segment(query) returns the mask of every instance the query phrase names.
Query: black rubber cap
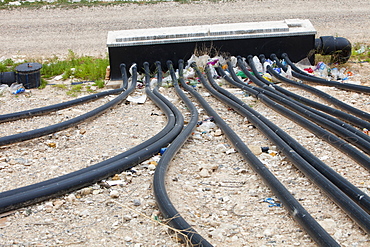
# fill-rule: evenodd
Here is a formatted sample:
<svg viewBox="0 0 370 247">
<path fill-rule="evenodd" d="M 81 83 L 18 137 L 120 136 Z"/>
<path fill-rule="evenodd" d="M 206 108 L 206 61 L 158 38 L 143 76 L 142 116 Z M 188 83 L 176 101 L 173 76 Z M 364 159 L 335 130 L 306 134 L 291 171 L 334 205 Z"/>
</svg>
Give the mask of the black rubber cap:
<svg viewBox="0 0 370 247">
<path fill-rule="evenodd" d="M 15 68 L 18 73 L 25 73 L 34 72 L 40 70 L 42 67 L 43 66 L 39 63 L 26 63 L 19 65 Z"/>
</svg>

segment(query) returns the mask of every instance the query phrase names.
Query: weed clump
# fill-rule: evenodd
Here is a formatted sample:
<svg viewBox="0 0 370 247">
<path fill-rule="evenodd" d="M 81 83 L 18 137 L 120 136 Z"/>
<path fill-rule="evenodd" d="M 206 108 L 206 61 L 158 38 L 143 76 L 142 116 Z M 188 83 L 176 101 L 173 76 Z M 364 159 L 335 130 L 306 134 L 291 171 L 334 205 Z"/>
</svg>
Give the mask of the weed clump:
<svg viewBox="0 0 370 247">
<path fill-rule="evenodd" d="M 355 43 L 352 48 L 351 59 L 351 61 L 358 62 L 370 62 L 370 46 L 365 44 L 357 43 Z"/>
<path fill-rule="evenodd" d="M 96 81 L 104 79 L 106 71 L 106 69 L 109 64 L 108 58 L 97 58 L 89 56 L 77 56 L 73 51 L 69 50 L 69 54 L 65 60 L 60 60 L 56 57 L 53 58 L 44 63 L 41 72 L 42 76 L 47 79 L 58 75 L 62 75 L 62 79 L 66 80 L 70 78 L 81 80 Z"/>
</svg>

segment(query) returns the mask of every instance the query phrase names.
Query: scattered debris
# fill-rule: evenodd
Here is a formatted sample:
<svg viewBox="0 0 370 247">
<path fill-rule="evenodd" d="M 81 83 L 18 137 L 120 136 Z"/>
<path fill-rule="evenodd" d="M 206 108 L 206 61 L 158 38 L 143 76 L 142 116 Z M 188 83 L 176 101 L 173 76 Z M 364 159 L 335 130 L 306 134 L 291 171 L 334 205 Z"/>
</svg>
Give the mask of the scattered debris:
<svg viewBox="0 0 370 247">
<path fill-rule="evenodd" d="M 275 207 L 273 206 L 280 207 L 281 207 L 281 204 L 274 201 L 276 200 L 273 198 L 266 198 L 261 201 L 269 203 L 269 207 Z"/>
</svg>

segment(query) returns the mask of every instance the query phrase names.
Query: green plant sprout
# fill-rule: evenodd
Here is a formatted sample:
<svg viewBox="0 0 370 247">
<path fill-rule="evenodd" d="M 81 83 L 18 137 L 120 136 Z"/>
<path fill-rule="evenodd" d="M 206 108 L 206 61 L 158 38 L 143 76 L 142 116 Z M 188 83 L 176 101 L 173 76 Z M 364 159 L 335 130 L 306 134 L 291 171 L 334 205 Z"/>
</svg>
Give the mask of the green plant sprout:
<svg viewBox="0 0 370 247">
<path fill-rule="evenodd" d="M 352 48 L 351 56 L 350 60 L 354 62 L 370 62 L 370 46 L 366 44 L 359 43 L 355 43 Z"/>
<path fill-rule="evenodd" d="M 105 84 L 105 81 L 103 80 L 98 80 L 94 82 L 93 86 L 97 86 L 99 88 L 104 88 Z"/>
<path fill-rule="evenodd" d="M 68 85 L 62 84 L 56 84 L 51 86 L 53 86 L 53 87 L 61 89 L 68 89 L 67 86 Z"/>
<path fill-rule="evenodd" d="M 56 57 L 50 59 L 46 62 L 44 62 L 41 70 L 41 74 L 43 78 L 49 79 L 53 77 L 58 75 L 62 75 L 62 79 L 67 79 L 71 77 L 75 79 L 82 80 L 94 81 L 103 80 L 105 76 L 107 66 L 110 64 L 108 58 L 99 58 L 88 56 L 80 56 L 76 55 L 73 51 L 69 50 L 68 57 L 64 60 L 60 60 Z"/>
<path fill-rule="evenodd" d="M 71 96 L 72 97 L 77 97 L 78 94 L 81 93 L 82 87 L 84 87 L 80 84 L 78 85 L 74 85 L 69 89 L 71 90 L 67 91 L 67 95 Z"/>
</svg>

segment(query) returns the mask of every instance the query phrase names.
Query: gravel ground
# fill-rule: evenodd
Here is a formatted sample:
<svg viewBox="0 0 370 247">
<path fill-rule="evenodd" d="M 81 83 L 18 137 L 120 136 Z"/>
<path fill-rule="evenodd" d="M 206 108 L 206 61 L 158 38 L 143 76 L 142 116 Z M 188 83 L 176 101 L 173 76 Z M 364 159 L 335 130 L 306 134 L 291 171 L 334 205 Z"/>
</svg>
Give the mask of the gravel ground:
<svg viewBox="0 0 370 247">
<path fill-rule="evenodd" d="M 0 56 L 7 57 L 17 56 L 38 57 L 65 56 L 69 49 L 83 55 L 105 55 L 105 43 L 107 32 L 111 30 L 165 26 L 272 20 L 279 20 L 287 18 L 309 18 L 318 31 L 318 35 L 336 35 L 345 37 L 353 42 L 368 42 L 370 36 L 368 27 L 369 21 L 370 5 L 368 1 L 273 1 L 235 1 L 216 3 L 205 2 L 190 4 L 166 3 L 142 5 L 131 4 L 119 6 L 67 9 L 44 8 L 36 10 L 1 10 L 0 15 L 3 31 L 0 47 Z M 176 207 L 186 220 L 215 246 L 316 246 L 310 238 L 288 214 L 284 207 L 271 206 L 263 199 L 272 198 L 279 201 L 237 152 L 233 152 L 231 144 L 216 128 L 208 133 L 191 137 L 172 162 L 168 172 L 168 191 Z M 159 214 L 151 188 L 153 171 L 157 156 L 135 167 L 135 171 L 124 172 L 107 181 L 120 184 L 109 187 L 97 184 L 64 196 L 12 212 L 0 219 L 0 246 L 182 246 L 168 228 L 155 220 Z M 0 148 L 0 192 L 35 183 L 86 167 L 125 151 L 149 138 L 162 129 L 166 121 L 164 114 L 148 99 L 145 104 L 123 103 L 97 118 L 70 129 L 48 136 Z M 369 246 L 369 236 L 362 230 L 301 173 L 277 151 L 277 155 L 262 153 L 258 156 L 292 193 L 315 219 L 343 246 Z M 224 86 L 294 137 L 315 155 L 366 193 L 370 193 L 369 172 L 344 155 L 299 126 L 237 90 Z M 34 89 L 29 93 L 16 96 L 7 94 L 0 98 L 1 114 L 44 106 L 70 100 L 65 90 L 48 85 L 44 90 Z M 5 136 L 61 122 L 84 113 L 108 101 L 113 96 L 40 117 L 1 124 L 0 136 Z M 211 97 L 205 96 L 207 100 L 248 145 L 273 149 L 273 144 L 241 117 Z M 367 95 L 320 87 L 327 92 L 360 109 L 370 112 L 369 99 Z M 345 64 L 354 73 L 351 82 L 369 85 L 369 64 Z M 160 90 L 186 114 L 186 109 L 171 88 Z M 295 92 L 315 100 L 321 101 L 313 95 L 285 86 Z M 200 110 L 200 120 L 207 119 L 207 115 Z M 142 91 L 138 88 L 134 94 L 141 95 Z"/>
<path fill-rule="evenodd" d="M 217 3 L 205 2 L 199 2 L 192 4 L 182 4 L 173 2 L 154 4 L 127 4 L 120 6 L 67 9 L 51 8 L 43 8 L 35 10 L 20 9 L 16 10 L 0 10 L 0 17 L 2 33 L 0 41 L 0 56 L 24 55 L 29 56 L 42 56 L 49 57 L 53 55 L 61 56 L 66 55 L 69 48 L 78 54 L 91 55 L 106 55 L 106 39 L 108 31 L 116 30 L 173 26 L 244 22 L 278 20 L 293 18 L 310 19 L 312 23 L 318 32 L 318 36 L 326 35 L 341 36 L 348 38 L 351 42 L 367 42 L 370 35 L 369 25 L 370 2 L 366 0 L 351 1 L 347 0 L 333 1 L 309 0 L 295 0 L 291 1 L 275 0 L 262 0 L 240 1 L 236 0 Z"/>
</svg>

